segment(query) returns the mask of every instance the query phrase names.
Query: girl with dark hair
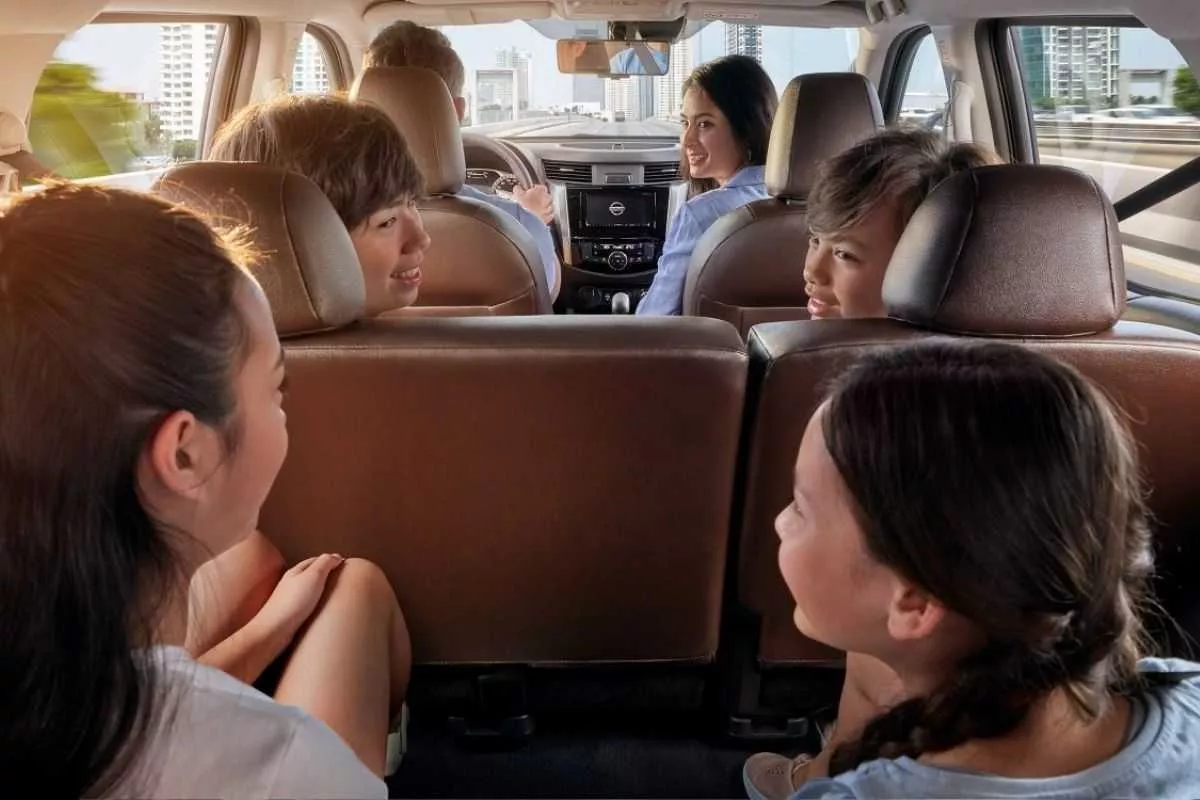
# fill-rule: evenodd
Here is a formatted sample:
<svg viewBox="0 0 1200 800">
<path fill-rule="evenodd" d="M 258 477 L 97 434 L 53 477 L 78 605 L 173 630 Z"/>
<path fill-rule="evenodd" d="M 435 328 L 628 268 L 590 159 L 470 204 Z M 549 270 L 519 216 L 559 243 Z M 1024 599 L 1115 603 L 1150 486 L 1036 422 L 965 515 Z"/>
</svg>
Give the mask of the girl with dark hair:
<svg viewBox="0 0 1200 800">
<path fill-rule="evenodd" d="M 249 538 L 287 450 L 283 355 L 263 292 L 242 266 L 244 256 L 197 217 L 148 195 L 96 187 L 52 185 L 0 210 L 0 582 L 0 776 L 16 793 L 50 797 L 387 797 L 382 775 L 390 720 L 400 711 L 410 660 L 408 635 L 393 593 L 382 573 L 368 562 L 327 553 L 288 569 L 254 620 L 217 645 L 219 660 L 239 664 L 249 681 L 279 653 L 291 648 L 273 699 L 196 658 L 183 646 L 189 635 L 189 580 L 203 564 Z"/>
<path fill-rule="evenodd" d="M 743 775 L 751 798 L 820 797 L 1126 797 L 1191 798 L 1200 796 L 1200 664 L 1145 658 L 1141 616 L 1153 563 L 1134 442 L 1117 409 L 1075 369 L 1015 345 L 935 343 L 880 351 L 862 359 L 839 383 L 808 425 L 796 462 L 793 501 L 777 518 L 780 570 L 796 602 L 795 623 L 802 633 L 850 653 L 839 718 L 830 745 L 812 762 L 761 753 L 748 760 Z"/>
<path fill-rule="evenodd" d="M 685 280 L 692 252 L 700 237 L 719 217 L 753 201 L 766 198 L 765 169 L 768 142 L 778 100 L 773 82 L 755 59 L 735 54 L 700 65 L 683 84 L 681 147 L 683 151 L 682 173 L 689 182 L 691 198 L 683 205 L 669 227 L 653 283 L 636 310 L 644 315 L 677 315 L 681 313 Z"/>
</svg>

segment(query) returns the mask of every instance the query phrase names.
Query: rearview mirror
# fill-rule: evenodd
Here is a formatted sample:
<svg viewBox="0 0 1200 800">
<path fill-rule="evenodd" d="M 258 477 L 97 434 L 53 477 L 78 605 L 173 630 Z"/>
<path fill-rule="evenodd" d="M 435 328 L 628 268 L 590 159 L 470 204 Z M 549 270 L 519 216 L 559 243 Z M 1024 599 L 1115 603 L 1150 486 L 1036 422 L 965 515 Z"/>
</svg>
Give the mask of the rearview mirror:
<svg viewBox="0 0 1200 800">
<path fill-rule="evenodd" d="M 635 76 L 661 76 L 667 73 L 669 66 L 669 44 L 664 42 L 638 42 L 573 39 L 557 41 L 557 59 L 559 72 L 566 74 L 589 74 L 610 77 Z"/>
</svg>

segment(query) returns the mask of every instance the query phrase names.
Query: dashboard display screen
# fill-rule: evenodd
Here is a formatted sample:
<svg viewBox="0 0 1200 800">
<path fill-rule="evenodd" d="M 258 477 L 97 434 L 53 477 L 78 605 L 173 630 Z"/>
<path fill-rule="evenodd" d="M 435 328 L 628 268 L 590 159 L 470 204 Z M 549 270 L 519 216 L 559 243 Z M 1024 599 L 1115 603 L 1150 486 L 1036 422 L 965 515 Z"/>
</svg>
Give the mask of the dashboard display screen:
<svg viewBox="0 0 1200 800">
<path fill-rule="evenodd" d="M 652 193 L 604 191 L 589 191 L 584 196 L 584 226 L 590 228 L 632 227 L 649 228 L 655 225 L 655 197 Z"/>
</svg>

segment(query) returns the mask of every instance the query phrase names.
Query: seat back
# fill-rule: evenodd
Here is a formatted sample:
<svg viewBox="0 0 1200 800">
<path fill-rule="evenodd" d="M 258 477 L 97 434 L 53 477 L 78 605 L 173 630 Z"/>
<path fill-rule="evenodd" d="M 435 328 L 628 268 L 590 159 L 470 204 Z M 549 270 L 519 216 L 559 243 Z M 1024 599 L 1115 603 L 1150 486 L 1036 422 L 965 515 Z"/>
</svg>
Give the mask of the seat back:
<svg viewBox="0 0 1200 800">
<path fill-rule="evenodd" d="M 728 326 L 709 320 L 571 317 L 375 320 L 335 333 L 288 342 L 290 452 L 261 517 L 263 528 L 291 561 L 330 550 L 371 558 L 388 574 L 406 616 L 418 665 L 557 664 L 708 662 L 716 651 L 747 360 L 742 342 Z"/>
<path fill-rule="evenodd" d="M 699 240 L 692 255 L 685 284 L 683 314 L 725 319 L 746 335 L 752 325 L 773 320 L 808 319 L 802 269 L 809 236 L 805 204 L 818 164 L 877 131 L 884 122 L 876 91 L 868 79 L 855 73 L 824 73 L 797 76 L 785 88 L 774 120 L 767 158 L 766 181 L 770 198 L 754 202 L 720 218 Z"/>
<path fill-rule="evenodd" d="M 1200 450 L 1191 444 L 1200 433 L 1200 337 L 1183 331 L 1139 322 L 1119 322 L 1125 299 L 1123 263 L 1115 216 L 1099 188 L 1082 174 L 1059 168 L 1003 165 L 953 176 L 919 208 L 898 246 L 885 279 L 884 300 L 893 319 L 812 321 L 768 324 L 754 328 L 750 342 L 754 394 L 737 578 L 739 602 L 761 617 L 758 658 L 763 665 L 824 663 L 838 655 L 800 635 L 791 624 L 794 603 L 778 572 L 774 516 L 790 501 L 793 463 L 807 421 L 823 400 L 828 386 L 858 355 L 872 348 L 935 338 L 1006 337 L 1073 365 L 1096 382 L 1129 414 L 1149 485 L 1158 557 L 1157 593 L 1161 602 L 1187 634 L 1200 642 L 1200 504 L 1196 492 Z M 1177 630 L 1159 631 L 1172 649 L 1186 653 L 1185 637 Z"/>
<path fill-rule="evenodd" d="M 419 205 L 431 243 L 424 260 L 422 286 L 415 307 L 394 312 L 388 316 L 471 315 L 521 315 L 551 313 L 552 309 L 545 268 L 535 242 L 515 218 L 485 203 L 457 196 L 465 180 L 466 169 L 458 118 L 448 90 L 441 78 L 431 70 L 403 67 L 371 67 L 361 72 L 350 92 L 352 98 L 372 103 L 385 112 L 403 135 L 420 168 L 428 195 Z"/>
</svg>

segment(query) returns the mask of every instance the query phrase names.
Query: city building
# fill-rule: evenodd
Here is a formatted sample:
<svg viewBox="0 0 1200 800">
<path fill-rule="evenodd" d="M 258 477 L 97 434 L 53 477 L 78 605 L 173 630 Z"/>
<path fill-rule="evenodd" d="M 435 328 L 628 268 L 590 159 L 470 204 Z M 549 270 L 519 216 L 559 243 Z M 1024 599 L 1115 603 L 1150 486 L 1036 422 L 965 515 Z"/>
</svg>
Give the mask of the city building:
<svg viewBox="0 0 1200 800">
<path fill-rule="evenodd" d="M 737 23 L 726 23 L 725 27 L 726 39 L 726 54 L 750 56 L 761 63 L 763 56 L 763 30 L 761 25 L 749 25 Z"/>
<path fill-rule="evenodd" d="M 520 96 L 518 71 L 512 67 L 475 70 L 471 98 L 471 124 L 477 125 L 498 122 L 517 121 L 521 100 Z"/>
<path fill-rule="evenodd" d="M 518 50 L 515 46 L 497 51 L 495 66 L 499 68 L 513 69 L 516 73 L 519 102 L 518 110 L 523 111 L 529 109 L 532 97 L 530 91 L 532 54 L 526 51 Z"/>
<path fill-rule="evenodd" d="M 604 106 L 605 115 L 612 119 L 622 119 L 626 121 L 638 121 L 653 118 L 655 110 L 655 78 L 643 77 L 629 77 L 620 79 L 604 78 L 605 89 Z"/>
<path fill-rule="evenodd" d="M 1035 105 L 1052 97 L 1049 67 L 1046 44 L 1046 32 L 1051 29 L 1039 26 L 1024 26 L 1018 28 L 1021 59 L 1024 69 L 1024 79 L 1026 83 L 1027 95 Z"/>
<path fill-rule="evenodd" d="M 300 41 L 295 58 L 291 83 L 291 91 L 296 94 L 328 94 L 331 89 L 331 84 L 326 56 L 320 42 L 309 33 L 305 33 Z"/>
<path fill-rule="evenodd" d="M 1084 103 L 1094 106 L 1116 104 L 1119 92 L 1120 32 L 1119 28 L 1070 26 L 1051 26 L 1043 28 L 1044 54 L 1049 91 L 1048 97 L 1059 103 Z"/>
<path fill-rule="evenodd" d="M 221 26 L 214 23 L 174 23 L 160 25 L 159 72 L 159 112 L 163 128 L 174 140 L 196 140 L 200 139 L 205 109 L 208 78 L 211 72 Z"/>
<path fill-rule="evenodd" d="M 657 119 L 669 121 L 678 121 L 682 105 L 682 86 L 695 67 L 693 37 L 672 44 L 670 48 L 668 74 L 654 78 L 655 108 L 653 116 Z"/>
</svg>

